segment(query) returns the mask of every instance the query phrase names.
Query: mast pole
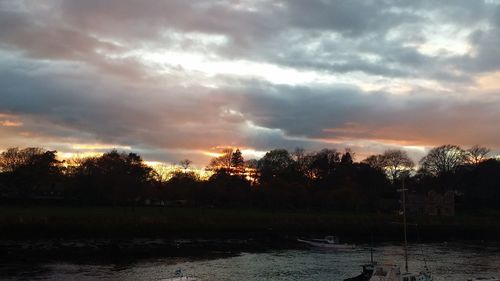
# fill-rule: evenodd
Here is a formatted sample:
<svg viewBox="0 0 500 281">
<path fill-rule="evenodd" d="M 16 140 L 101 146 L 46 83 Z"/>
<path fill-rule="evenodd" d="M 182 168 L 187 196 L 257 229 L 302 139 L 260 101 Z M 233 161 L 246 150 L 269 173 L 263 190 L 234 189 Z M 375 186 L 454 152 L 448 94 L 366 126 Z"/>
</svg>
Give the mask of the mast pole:
<svg viewBox="0 0 500 281">
<path fill-rule="evenodd" d="M 374 252 L 373 248 L 374 247 L 370 248 L 370 261 L 372 265 L 374 264 L 373 257 L 373 250 Z"/>
<path fill-rule="evenodd" d="M 374 241 L 373 232 L 371 232 L 370 238 L 371 236 L 370 255 L 370 261 L 373 266 L 374 264 L 373 256 L 374 252 Z"/>
<path fill-rule="evenodd" d="M 405 185 L 405 180 L 403 175 L 402 188 L 402 196 L 403 214 L 404 234 L 404 249 L 405 267 L 405 271 L 408 272 L 408 254 L 407 235 L 407 231 L 406 212 L 406 201 L 405 190 L 406 192 Z"/>
</svg>

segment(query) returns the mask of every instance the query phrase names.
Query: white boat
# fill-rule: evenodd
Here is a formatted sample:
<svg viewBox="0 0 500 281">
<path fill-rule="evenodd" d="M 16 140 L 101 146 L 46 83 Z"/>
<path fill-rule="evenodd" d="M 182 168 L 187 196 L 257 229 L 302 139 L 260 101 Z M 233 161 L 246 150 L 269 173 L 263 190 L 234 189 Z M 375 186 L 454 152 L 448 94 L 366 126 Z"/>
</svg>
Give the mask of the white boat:
<svg viewBox="0 0 500 281">
<path fill-rule="evenodd" d="M 302 239 L 297 239 L 298 242 L 301 242 L 309 245 L 310 246 L 323 248 L 340 249 L 350 249 L 354 248 L 354 245 L 347 244 L 343 244 L 339 243 L 339 241 L 338 237 L 334 236 L 326 236 L 325 238 L 321 239 L 308 239 L 310 240 Z"/>
</svg>

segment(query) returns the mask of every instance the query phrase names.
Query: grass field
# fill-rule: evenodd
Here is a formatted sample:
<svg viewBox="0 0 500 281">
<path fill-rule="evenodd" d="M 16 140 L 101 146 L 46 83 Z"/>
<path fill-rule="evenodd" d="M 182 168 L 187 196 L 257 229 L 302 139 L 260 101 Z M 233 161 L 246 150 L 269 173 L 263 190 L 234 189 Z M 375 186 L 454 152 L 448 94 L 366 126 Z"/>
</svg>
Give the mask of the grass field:
<svg viewBox="0 0 500 281">
<path fill-rule="evenodd" d="M 164 236 L 172 237 L 195 236 L 199 237 L 256 235 L 260 233 L 272 233 L 281 235 L 336 234 L 355 239 L 363 239 L 370 235 L 380 240 L 397 239 L 401 236 L 401 216 L 388 214 L 353 213 L 303 210 L 297 211 L 282 211 L 243 209 L 177 208 L 141 207 L 0 207 L 0 237 L 87 236 L 127 236 L 131 237 L 144 236 Z M 488 213 L 479 215 L 461 215 L 453 217 L 429 217 L 413 218 L 409 221 L 419 224 L 418 231 L 422 239 L 438 240 L 442 238 L 473 239 L 477 236 L 484 239 L 500 237 L 500 217 L 498 213 Z"/>
</svg>

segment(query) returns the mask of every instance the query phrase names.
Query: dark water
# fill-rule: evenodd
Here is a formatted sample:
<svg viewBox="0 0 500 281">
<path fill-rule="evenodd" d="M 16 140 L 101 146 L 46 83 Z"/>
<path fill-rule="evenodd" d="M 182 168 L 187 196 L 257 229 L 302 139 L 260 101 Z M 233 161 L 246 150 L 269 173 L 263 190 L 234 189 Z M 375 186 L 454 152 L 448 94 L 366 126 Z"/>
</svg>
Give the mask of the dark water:
<svg viewBox="0 0 500 281">
<path fill-rule="evenodd" d="M 181 268 L 187 273 L 208 281 L 231 280 L 339 280 L 356 275 L 360 272 L 360 265 L 369 261 L 369 251 L 362 245 L 353 250 L 337 251 L 312 249 L 308 250 L 286 250 L 262 253 L 243 253 L 230 257 L 202 259 L 198 258 L 158 258 L 126 263 L 110 263 L 102 262 L 91 264 L 59 263 L 51 263 L 32 265 L 20 263 L 16 264 L 3 264 L 1 279 L 6 280 L 156 280 L 171 277 L 177 268 Z M 410 270 L 419 270 L 423 268 L 426 262 L 433 274 L 436 281 L 445 280 L 460 281 L 472 277 L 500 276 L 500 245 L 486 244 L 423 244 L 410 246 Z M 402 248 L 398 245 L 383 245 L 375 248 L 375 259 L 380 262 L 394 263 L 402 265 Z"/>
</svg>

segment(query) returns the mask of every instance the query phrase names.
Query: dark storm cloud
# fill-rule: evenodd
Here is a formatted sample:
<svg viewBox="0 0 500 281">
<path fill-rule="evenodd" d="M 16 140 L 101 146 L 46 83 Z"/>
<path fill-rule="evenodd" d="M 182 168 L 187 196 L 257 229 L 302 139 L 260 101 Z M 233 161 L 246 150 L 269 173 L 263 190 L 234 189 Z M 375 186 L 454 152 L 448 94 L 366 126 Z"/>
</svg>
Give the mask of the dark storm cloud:
<svg viewBox="0 0 500 281">
<path fill-rule="evenodd" d="M 244 113 L 261 126 L 271 128 L 279 128 L 291 136 L 301 136 L 315 139 L 319 138 L 343 141 L 360 139 L 379 140 L 411 145 L 437 144 L 451 142 L 470 144 L 477 142 L 499 147 L 500 131 L 495 129 L 495 122 L 500 119 L 500 114 L 496 110 L 500 105 L 499 95 L 483 96 L 480 100 L 468 97 L 457 99 L 443 93 L 427 92 L 400 97 L 382 92 L 366 93 L 354 88 L 337 87 L 317 88 L 280 86 L 267 88 L 254 89 L 251 94 L 247 94 L 245 104 L 249 105 L 250 110 Z"/>
</svg>

